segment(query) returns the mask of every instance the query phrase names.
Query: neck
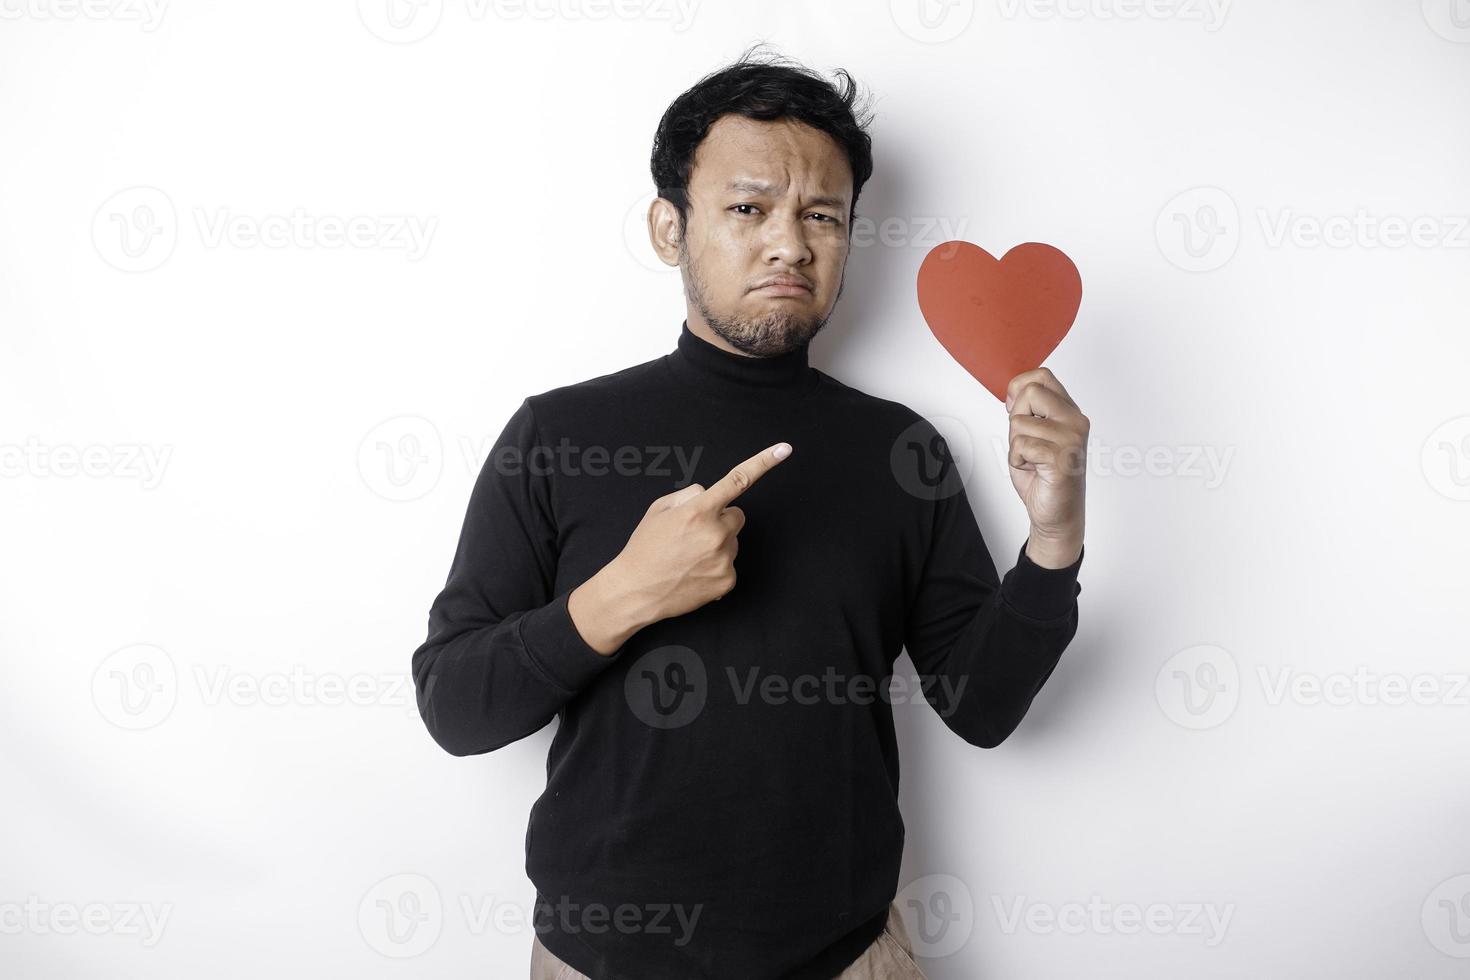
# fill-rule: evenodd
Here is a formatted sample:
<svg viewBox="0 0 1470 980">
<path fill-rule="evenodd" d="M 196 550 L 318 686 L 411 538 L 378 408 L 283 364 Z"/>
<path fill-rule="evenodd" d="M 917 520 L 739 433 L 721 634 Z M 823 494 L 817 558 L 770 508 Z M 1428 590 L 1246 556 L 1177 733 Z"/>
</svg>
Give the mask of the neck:
<svg viewBox="0 0 1470 980">
<path fill-rule="evenodd" d="M 666 358 L 670 367 L 679 378 L 705 394 L 731 396 L 747 400 L 781 399 L 805 395 L 817 383 L 818 373 L 808 362 L 808 344 L 803 344 L 783 354 L 764 357 L 750 356 L 702 335 L 687 319 L 681 326 L 676 348 Z"/>
</svg>

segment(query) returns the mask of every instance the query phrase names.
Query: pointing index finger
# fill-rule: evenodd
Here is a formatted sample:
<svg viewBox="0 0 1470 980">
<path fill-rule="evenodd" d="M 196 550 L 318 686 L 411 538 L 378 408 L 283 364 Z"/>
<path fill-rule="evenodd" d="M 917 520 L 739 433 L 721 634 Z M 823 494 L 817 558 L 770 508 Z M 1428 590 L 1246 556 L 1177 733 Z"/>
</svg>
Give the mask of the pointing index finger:
<svg viewBox="0 0 1470 980">
<path fill-rule="evenodd" d="M 707 489 L 699 498 L 700 502 L 715 509 L 723 509 L 791 453 L 791 447 L 788 443 L 782 442 L 766 449 L 735 466 L 722 478 Z"/>
</svg>

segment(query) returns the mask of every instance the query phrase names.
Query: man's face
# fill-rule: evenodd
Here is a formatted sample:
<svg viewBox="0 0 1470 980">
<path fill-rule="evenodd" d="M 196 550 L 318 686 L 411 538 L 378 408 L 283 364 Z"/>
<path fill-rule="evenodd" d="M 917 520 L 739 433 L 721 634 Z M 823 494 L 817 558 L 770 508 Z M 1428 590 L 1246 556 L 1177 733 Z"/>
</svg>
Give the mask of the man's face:
<svg viewBox="0 0 1470 980">
<path fill-rule="evenodd" d="M 807 342 L 825 325 L 840 294 L 849 245 L 852 174 L 843 149 L 826 133 L 793 120 L 762 121 L 731 114 L 718 118 L 696 150 L 688 190 L 689 202 L 687 226 L 679 236 L 673 205 L 659 199 L 650 213 L 650 226 L 662 257 L 681 268 L 691 325 L 701 320 L 736 349 L 753 356 L 779 355 Z M 792 279 L 803 285 L 766 285 L 777 276 Z"/>
</svg>

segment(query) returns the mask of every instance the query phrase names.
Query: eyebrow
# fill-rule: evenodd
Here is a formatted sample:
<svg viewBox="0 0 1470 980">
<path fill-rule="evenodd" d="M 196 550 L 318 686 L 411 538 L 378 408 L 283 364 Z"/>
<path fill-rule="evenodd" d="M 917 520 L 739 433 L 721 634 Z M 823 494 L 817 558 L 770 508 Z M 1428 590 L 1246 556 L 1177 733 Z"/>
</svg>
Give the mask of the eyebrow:
<svg viewBox="0 0 1470 980">
<path fill-rule="evenodd" d="M 734 179 L 728 186 L 728 190 L 746 193 L 769 195 L 774 191 L 773 185 L 762 181 L 747 179 Z M 846 206 L 846 201 L 840 197 L 828 195 L 822 195 L 814 198 L 807 202 L 809 206 L 827 206 L 840 208 Z"/>
</svg>

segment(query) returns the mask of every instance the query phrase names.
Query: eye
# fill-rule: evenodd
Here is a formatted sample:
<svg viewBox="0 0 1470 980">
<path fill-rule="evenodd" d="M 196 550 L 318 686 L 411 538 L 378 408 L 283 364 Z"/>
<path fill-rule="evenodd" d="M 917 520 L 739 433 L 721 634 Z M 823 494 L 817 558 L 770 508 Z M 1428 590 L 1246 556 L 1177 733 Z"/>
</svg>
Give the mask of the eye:
<svg viewBox="0 0 1470 980">
<path fill-rule="evenodd" d="M 729 210 L 734 210 L 738 208 L 754 208 L 755 206 L 747 203 L 743 203 L 732 206 Z"/>
<path fill-rule="evenodd" d="M 820 213 L 813 213 L 812 217 L 817 217 L 822 219 L 825 221 L 833 223 L 837 223 L 837 219 L 832 216 Z"/>
</svg>

